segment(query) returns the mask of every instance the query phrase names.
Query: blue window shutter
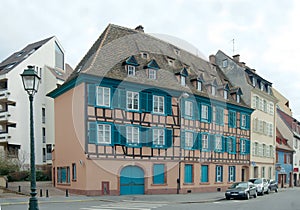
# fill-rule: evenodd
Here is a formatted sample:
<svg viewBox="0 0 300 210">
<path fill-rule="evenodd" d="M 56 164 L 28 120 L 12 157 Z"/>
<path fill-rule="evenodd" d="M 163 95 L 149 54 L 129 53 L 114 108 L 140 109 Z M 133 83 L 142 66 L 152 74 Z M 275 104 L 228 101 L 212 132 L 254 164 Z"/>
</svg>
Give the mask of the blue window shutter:
<svg viewBox="0 0 300 210">
<path fill-rule="evenodd" d="M 196 133 L 195 131 L 193 134 L 193 142 L 194 140 L 193 148 L 191 149 L 199 150 L 200 148 L 199 140 L 198 135 L 197 131 Z"/>
<path fill-rule="evenodd" d="M 180 101 L 180 109 L 181 117 L 185 117 L 185 101 L 186 100 L 182 99 Z"/>
<path fill-rule="evenodd" d="M 126 145 L 126 126 L 120 125 L 119 128 L 120 141 L 120 145 Z"/>
<path fill-rule="evenodd" d="M 208 182 L 208 165 L 202 165 L 201 168 L 201 182 Z"/>
<path fill-rule="evenodd" d="M 185 166 L 184 183 L 192 183 L 193 181 L 193 165 L 189 164 L 186 164 Z"/>
<path fill-rule="evenodd" d="M 223 182 L 223 168 L 224 167 L 220 166 L 221 172 L 221 182 Z"/>
<path fill-rule="evenodd" d="M 217 179 L 218 175 L 219 166 L 216 166 L 215 175 L 215 182 L 218 182 L 218 177 Z"/>
<path fill-rule="evenodd" d="M 233 152 L 235 155 L 236 153 L 236 137 L 230 137 L 232 138 Z"/>
<path fill-rule="evenodd" d="M 236 179 L 236 167 L 235 166 L 231 166 L 233 167 L 233 172 L 234 170 L 233 175 L 233 181 L 237 180 Z"/>
<path fill-rule="evenodd" d="M 250 127 L 250 115 L 246 115 L 246 129 L 248 129 L 249 131 Z"/>
<path fill-rule="evenodd" d="M 249 140 L 245 140 L 246 152 L 246 154 L 250 154 L 250 141 Z"/>
<path fill-rule="evenodd" d="M 145 92 L 140 92 L 139 95 L 140 99 L 139 97 L 140 103 L 140 110 L 143 112 L 147 112 L 148 110 L 147 105 L 148 107 L 147 96 L 148 94 Z"/>
<path fill-rule="evenodd" d="M 215 136 L 211 134 L 209 134 L 208 137 L 209 138 L 208 141 L 208 147 L 210 151 L 214 151 L 215 140 Z"/>
<path fill-rule="evenodd" d="M 172 115 L 172 97 L 168 95 L 166 96 L 165 97 L 165 114 L 168 115 Z"/>
<path fill-rule="evenodd" d="M 199 114 L 198 105 L 196 101 L 195 100 L 192 104 L 194 105 L 192 105 L 193 107 L 193 114 L 192 118 L 195 120 L 199 120 Z"/>
<path fill-rule="evenodd" d="M 165 182 L 165 171 L 164 167 L 165 168 L 164 164 L 154 164 L 153 167 L 153 184 L 164 184 Z"/>
<path fill-rule="evenodd" d="M 154 111 L 153 110 L 153 94 L 152 93 L 148 93 L 147 96 L 148 96 L 147 99 L 148 99 L 147 102 L 147 110 L 145 111 L 150 112 Z"/>
<path fill-rule="evenodd" d="M 96 144 L 97 142 L 97 123 L 95 122 L 89 122 L 88 125 L 88 130 L 89 128 L 88 135 L 88 139 L 90 144 Z"/>
<path fill-rule="evenodd" d="M 127 104 L 126 99 L 126 90 L 124 89 L 118 89 L 118 108 L 122 109 L 126 109 L 126 102 Z"/>
<path fill-rule="evenodd" d="M 119 99 L 119 89 L 114 87 L 112 87 L 111 90 L 112 106 L 114 108 L 120 108 L 119 105 L 120 104 Z"/>
<path fill-rule="evenodd" d="M 149 144 L 153 142 L 149 141 L 150 137 L 149 139 L 149 128 L 145 127 L 141 127 L 140 131 L 141 139 L 140 137 L 141 146 L 143 146 L 147 147 L 151 146 L 151 144 Z"/>
<path fill-rule="evenodd" d="M 94 84 L 90 84 L 86 85 L 88 86 L 88 105 L 90 105 L 95 106 L 96 102 L 96 85 Z"/>
<path fill-rule="evenodd" d="M 113 125 L 113 140 L 114 144 L 118 144 L 118 146 L 121 142 L 120 133 L 120 126 L 118 125 Z"/>
<path fill-rule="evenodd" d="M 166 148 L 167 148 L 171 147 L 173 142 L 172 130 L 170 129 L 165 129 L 165 142 L 166 146 L 165 144 Z"/>
<path fill-rule="evenodd" d="M 181 148 L 185 148 L 185 131 L 181 131 L 181 135 L 180 142 Z"/>
<path fill-rule="evenodd" d="M 197 134 L 197 139 L 199 146 L 199 148 L 197 149 L 202 150 L 202 134 L 200 133 Z"/>
<path fill-rule="evenodd" d="M 212 110 L 211 106 L 208 106 L 208 122 L 209 122 L 213 121 L 211 120 L 212 118 Z"/>
</svg>

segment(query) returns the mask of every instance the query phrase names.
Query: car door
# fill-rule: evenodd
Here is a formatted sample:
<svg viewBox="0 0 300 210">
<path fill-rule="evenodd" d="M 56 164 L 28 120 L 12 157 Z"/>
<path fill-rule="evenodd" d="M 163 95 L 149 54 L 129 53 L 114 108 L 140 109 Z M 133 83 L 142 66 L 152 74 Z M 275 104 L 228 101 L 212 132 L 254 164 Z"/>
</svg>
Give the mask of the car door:
<svg viewBox="0 0 300 210">
<path fill-rule="evenodd" d="M 256 191 L 256 188 L 254 184 L 253 183 L 249 183 L 249 189 L 250 195 L 255 195 Z"/>
</svg>

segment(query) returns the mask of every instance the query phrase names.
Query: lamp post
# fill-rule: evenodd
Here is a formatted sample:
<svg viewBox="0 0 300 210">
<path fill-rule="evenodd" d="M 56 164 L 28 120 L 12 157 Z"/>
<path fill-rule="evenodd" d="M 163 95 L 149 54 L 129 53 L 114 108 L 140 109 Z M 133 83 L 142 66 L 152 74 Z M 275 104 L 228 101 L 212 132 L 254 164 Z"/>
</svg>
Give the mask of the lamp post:
<svg viewBox="0 0 300 210">
<path fill-rule="evenodd" d="M 181 117 L 182 119 L 181 110 L 181 99 L 184 98 L 188 98 L 189 96 L 189 94 L 185 92 L 183 93 L 179 96 L 179 97 L 177 101 L 178 105 L 178 124 L 180 127 L 181 130 Z M 181 186 L 181 161 L 182 163 L 181 157 L 182 155 L 181 150 L 180 148 L 180 153 L 178 169 L 177 187 L 177 194 L 181 193 L 180 192 Z M 180 131 L 180 135 L 181 137 L 181 133 Z"/>
<path fill-rule="evenodd" d="M 27 92 L 29 96 L 30 106 L 30 157 L 31 179 L 31 186 L 30 184 L 31 189 L 29 203 L 29 210 L 38 210 L 38 204 L 36 194 L 37 194 L 36 189 L 36 181 L 35 160 L 35 150 L 34 135 L 33 104 L 33 98 L 38 89 L 40 78 L 35 71 L 33 66 L 28 66 L 28 69 L 25 69 L 21 75 L 24 88 Z"/>
</svg>

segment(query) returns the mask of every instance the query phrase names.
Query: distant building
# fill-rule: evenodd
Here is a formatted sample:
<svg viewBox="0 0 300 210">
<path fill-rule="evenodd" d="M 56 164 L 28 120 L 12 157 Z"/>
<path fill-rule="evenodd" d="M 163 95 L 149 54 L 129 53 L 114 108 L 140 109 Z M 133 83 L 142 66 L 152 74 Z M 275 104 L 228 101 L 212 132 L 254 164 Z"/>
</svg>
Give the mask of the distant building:
<svg viewBox="0 0 300 210">
<path fill-rule="evenodd" d="M 266 178 L 273 179 L 275 176 L 275 171 L 274 167 L 275 161 L 276 135 L 275 131 L 276 127 L 276 112 L 275 107 L 277 100 L 274 96 L 272 90 L 272 83 L 261 77 L 255 70 L 248 67 L 245 63 L 240 61 L 240 55 L 236 55 L 231 58 L 221 51 L 219 50 L 215 56 L 211 56 L 233 85 L 240 86 L 243 93 L 242 98 L 245 102 L 248 105 L 255 109 L 251 116 L 252 125 L 251 126 L 251 164 L 250 177 Z"/>
<path fill-rule="evenodd" d="M 29 101 L 28 96 L 24 89 L 20 75 L 28 65 L 33 65 L 41 79 L 39 89 L 34 99 L 34 116 L 35 134 L 36 156 L 36 164 L 39 165 L 52 162 L 51 154 L 54 144 L 54 105 L 52 100 L 46 96 L 47 93 L 63 83 L 66 78 L 70 73 L 71 69 L 68 65 L 65 65 L 65 57 L 63 49 L 55 36 L 30 44 L 21 50 L 13 54 L 0 63 L 0 150 L 3 155 L 12 158 L 18 158 L 24 166 L 28 165 L 30 161 L 29 111 Z"/>
<path fill-rule="evenodd" d="M 234 181 L 248 180 L 249 176 L 250 154 L 250 116 L 253 110 L 246 105 L 240 97 L 242 93 L 241 89 L 231 84 L 218 67 L 176 46 L 144 33 L 143 27 L 139 27 L 135 30 L 110 24 L 86 54 L 66 83 L 48 95 L 55 99 L 55 147 L 53 158 L 53 174 L 55 187 L 67 189 L 71 192 L 90 195 L 114 195 L 137 194 L 182 193 L 224 190 Z"/>
<path fill-rule="evenodd" d="M 294 186 L 299 185 L 300 185 L 300 173 L 299 169 L 300 165 L 300 122 L 295 119 L 289 115 L 279 109 L 277 109 L 278 116 L 277 121 L 277 127 L 282 135 L 287 141 L 288 145 L 294 150 L 292 161 L 293 159 L 293 177 L 292 177 Z"/>
<path fill-rule="evenodd" d="M 290 116 L 292 116 L 292 111 L 290 107 L 289 106 L 289 100 L 285 97 L 277 90 L 274 88 L 272 88 L 273 93 L 277 100 L 278 100 L 277 107 L 284 112 Z"/>
</svg>

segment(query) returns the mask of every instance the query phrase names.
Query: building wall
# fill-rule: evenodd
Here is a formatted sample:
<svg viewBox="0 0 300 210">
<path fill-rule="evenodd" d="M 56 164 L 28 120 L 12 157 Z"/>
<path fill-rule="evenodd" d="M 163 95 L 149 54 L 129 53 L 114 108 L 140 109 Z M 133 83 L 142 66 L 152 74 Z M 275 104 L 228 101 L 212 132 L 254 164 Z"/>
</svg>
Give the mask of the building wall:
<svg viewBox="0 0 300 210">
<path fill-rule="evenodd" d="M 57 81 L 55 76 L 53 74 L 49 73 L 45 66 L 50 66 L 54 67 L 55 63 L 55 58 L 54 43 L 56 42 L 59 44 L 56 38 L 54 37 L 38 49 L 12 70 L 5 75 L 8 80 L 8 89 L 10 93 L 10 99 L 16 102 L 16 106 L 8 106 L 8 111 L 10 114 L 10 120 L 16 123 L 16 127 L 11 127 L 7 130 L 10 137 L 8 143 L 13 144 L 20 145 L 19 158 L 25 164 L 29 164 L 30 159 L 29 152 L 30 154 L 29 133 L 29 101 L 28 96 L 23 87 L 23 86 L 20 74 L 26 69 L 28 65 L 33 65 L 38 68 L 38 75 L 41 69 L 42 72 L 42 81 L 37 92 L 34 97 L 34 102 L 33 106 L 34 112 L 35 139 L 36 163 L 37 165 L 44 164 L 43 159 L 42 148 L 44 147 L 42 135 L 42 127 L 46 127 L 47 143 L 54 145 L 53 116 L 53 100 L 45 96 L 47 93 L 56 88 Z M 46 111 L 46 124 L 42 123 L 42 107 L 45 107 Z"/>
<path fill-rule="evenodd" d="M 56 174 L 56 187 L 63 189 L 68 189 L 72 192 L 76 193 L 94 195 L 103 195 L 102 182 L 109 182 L 109 194 L 114 195 L 120 195 L 120 175 L 123 168 L 127 166 L 138 166 L 144 171 L 145 177 L 145 189 L 144 193 L 148 194 L 161 193 L 176 193 L 178 187 L 177 178 L 180 182 L 180 193 L 223 190 L 227 188 L 232 182 L 228 182 L 228 166 L 235 166 L 235 181 L 242 181 L 242 169 L 244 169 L 244 180 L 249 179 L 249 163 L 250 155 L 241 153 L 240 149 L 241 139 L 249 139 L 250 133 L 249 129 L 240 129 L 241 109 L 245 112 L 251 112 L 246 108 L 236 108 L 236 127 L 231 129 L 228 125 L 228 113 L 226 105 L 224 111 L 224 126 L 213 123 L 207 123 L 192 119 L 181 118 L 179 125 L 178 122 L 179 105 L 177 97 L 173 96 L 171 100 L 172 110 L 172 114 L 167 116 L 154 114 L 146 112 L 131 112 L 117 108 L 107 108 L 99 107 L 94 104 L 87 104 L 91 101 L 89 97 L 90 84 L 82 83 L 74 89 L 72 89 L 55 98 L 55 137 L 56 141 L 55 146 L 54 169 L 55 173 L 62 167 L 70 167 L 70 177 L 72 177 L 72 164 L 76 164 L 77 177 L 76 181 L 71 179 L 68 183 L 67 178 L 61 183 L 58 182 L 58 174 Z M 147 127 L 160 127 L 172 129 L 172 146 L 165 148 L 156 148 L 144 146 L 140 147 L 127 145 L 118 143 L 112 143 L 112 145 L 103 145 L 92 142 L 90 138 L 92 130 L 89 127 L 90 123 L 111 123 L 111 125 L 136 125 Z M 182 147 L 182 129 L 215 134 L 220 134 L 224 136 L 236 136 L 236 151 L 233 155 L 226 152 L 215 152 L 214 149 L 207 151 L 202 151 L 199 149 L 186 149 Z M 157 185 L 152 183 L 153 173 L 152 169 L 154 163 L 160 163 L 165 164 L 166 179 L 164 184 Z M 193 164 L 193 179 L 192 183 L 186 184 L 184 175 L 185 171 L 185 164 Z M 200 182 L 201 164 L 208 165 L 208 175 L 209 181 L 204 183 Z M 223 166 L 223 182 L 217 182 L 216 180 L 216 165 Z M 114 132 L 113 136 L 120 134 Z"/>
</svg>

